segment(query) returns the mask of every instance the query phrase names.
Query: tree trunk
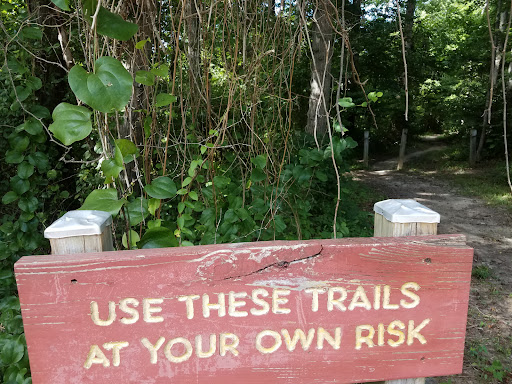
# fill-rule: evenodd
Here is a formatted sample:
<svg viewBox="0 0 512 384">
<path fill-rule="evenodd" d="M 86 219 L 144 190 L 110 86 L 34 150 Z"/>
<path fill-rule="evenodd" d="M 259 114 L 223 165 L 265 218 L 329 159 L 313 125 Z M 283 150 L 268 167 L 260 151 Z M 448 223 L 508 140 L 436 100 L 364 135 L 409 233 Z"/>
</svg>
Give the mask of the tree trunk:
<svg viewBox="0 0 512 384">
<path fill-rule="evenodd" d="M 481 160 L 482 154 L 486 139 L 487 130 L 490 126 L 492 100 L 496 86 L 499 69 L 501 65 L 502 56 L 501 47 L 501 36 L 505 29 L 507 17 L 507 13 L 506 10 L 502 10 L 502 1 L 499 0 L 497 4 L 497 10 L 495 24 L 495 32 L 491 42 L 491 57 L 492 57 L 490 73 L 490 86 L 486 96 L 486 104 L 483 116 L 481 133 L 479 140 L 478 148 L 476 152 L 476 161 L 479 162 Z"/>
<path fill-rule="evenodd" d="M 189 66 L 190 101 L 192 123 L 195 123 L 200 104 L 200 99 L 203 87 L 202 87 L 201 64 L 201 46 L 200 41 L 201 35 L 200 16 L 199 11 L 200 1 L 196 0 L 184 0 L 184 5 L 185 21 L 188 41 L 186 53 Z"/>
<path fill-rule="evenodd" d="M 306 132 L 313 134 L 317 137 L 322 138 L 327 132 L 330 104 L 331 80 L 331 61 L 333 50 L 333 31 L 331 22 L 329 18 L 330 13 L 328 7 L 332 4 L 327 0 L 317 0 L 313 18 L 313 28 L 311 44 L 312 50 L 311 91 L 309 99 L 309 106 L 307 120 Z"/>
<path fill-rule="evenodd" d="M 148 70 L 150 67 L 150 61 L 153 54 L 153 47 L 156 51 L 159 47 L 159 40 L 154 35 L 154 31 L 153 26 L 157 17 L 157 9 L 155 3 L 149 0 L 139 2 L 137 6 L 124 3 L 120 13 L 125 17 L 131 14 L 137 22 L 139 26 L 139 31 L 135 38 L 129 40 L 120 45 L 118 56 L 122 56 L 124 52 L 129 52 L 131 55 L 124 63 L 135 80 L 135 73 L 139 70 Z M 133 94 L 130 103 L 125 110 L 122 123 L 119 126 L 119 130 L 118 134 L 119 138 L 130 140 L 140 148 L 144 146 L 143 125 L 143 118 L 142 114 L 133 111 L 148 109 L 147 100 L 148 98 L 146 86 L 133 81 Z M 132 185 L 136 187 L 141 185 L 135 183 L 137 176 L 135 161 L 125 164 L 126 174 L 126 186 L 128 189 Z M 151 40 L 141 49 L 135 49 L 135 42 L 146 39 Z M 142 188 L 138 188 L 140 193 Z"/>
</svg>

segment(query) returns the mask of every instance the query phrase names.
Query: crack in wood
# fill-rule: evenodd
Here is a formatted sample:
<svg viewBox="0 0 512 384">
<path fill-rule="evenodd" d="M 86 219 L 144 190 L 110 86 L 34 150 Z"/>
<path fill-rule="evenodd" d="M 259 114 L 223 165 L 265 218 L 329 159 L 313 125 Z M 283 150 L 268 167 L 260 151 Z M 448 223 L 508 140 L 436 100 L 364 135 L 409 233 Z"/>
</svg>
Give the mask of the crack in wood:
<svg viewBox="0 0 512 384">
<path fill-rule="evenodd" d="M 276 267 L 280 269 L 284 269 L 288 268 L 292 264 L 316 258 L 321 255 L 324 246 L 320 245 L 320 250 L 316 253 L 312 255 L 296 259 L 289 261 L 278 261 L 252 272 L 235 276 L 230 276 L 221 280 L 230 280 L 249 276 L 260 273 L 264 271 L 273 267 Z"/>
</svg>

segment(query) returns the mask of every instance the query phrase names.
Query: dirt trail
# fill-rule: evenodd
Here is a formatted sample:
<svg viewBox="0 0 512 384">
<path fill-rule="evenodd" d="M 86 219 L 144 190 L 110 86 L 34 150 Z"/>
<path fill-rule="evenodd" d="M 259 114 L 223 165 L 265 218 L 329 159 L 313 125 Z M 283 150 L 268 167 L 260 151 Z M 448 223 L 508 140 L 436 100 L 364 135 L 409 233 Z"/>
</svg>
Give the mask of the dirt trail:
<svg viewBox="0 0 512 384">
<path fill-rule="evenodd" d="M 484 280 L 472 278 L 470 304 L 466 342 L 466 355 L 463 375 L 451 378 L 451 383 L 494 383 L 492 378 L 482 378 L 482 368 L 486 365 L 484 360 L 481 367 L 472 366 L 471 353 L 477 345 L 485 345 L 492 362 L 496 339 L 508 340 L 509 346 L 512 339 L 512 217 L 505 209 L 489 206 L 482 199 L 462 196 L 455 188 L 435 174 L 423 175 L 396 171 L 397 160 L 389 160 L 376 163 L 368 170 L 356 172 L 355 177 L 372 188 L 380 192 L 389 198 L 411 198 L 440 213 L 441 221 L 438 230 L 440 234 L 453 234 L 458 233 L 466 235 L 468 245 L 475 249 L 474 267 L 488 267 L 491 271 L 492 277 Z M 428 152 L 442 149 L 444 146 L 433 143 Z M 429 383 L 446 383 L 448 379 L 428 379 Z M 409 158 L 424 155 L 427 151 L 419 151 L 408 156 Z M 512 383 L 512 375 L 509 381 L 502 381 Z M 480 358 L 473 356 L 473 360 Z"/>
</svg>

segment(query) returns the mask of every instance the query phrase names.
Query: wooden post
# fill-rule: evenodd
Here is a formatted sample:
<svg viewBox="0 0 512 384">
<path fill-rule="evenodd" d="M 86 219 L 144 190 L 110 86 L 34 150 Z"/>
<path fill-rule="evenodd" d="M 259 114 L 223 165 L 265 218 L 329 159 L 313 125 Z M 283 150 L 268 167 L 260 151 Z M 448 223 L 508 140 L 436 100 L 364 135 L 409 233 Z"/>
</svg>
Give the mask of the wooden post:
<svg viewBox="0 0 512 384">
<path fill-rule="evenodd" d="M 67 254 L 97 252 L 113 251 L 112 232 L 111 227 L 112 221 L 111 216 L 108 212 L 90 210 L 69 211 L 47 228 L 44 232 L 44 236 L 50 240 L 52 254 Z"/>
<path fill-rule="evenodd" d="M 376 203 L 374 206 L 375 216 L 374 237 L 395 237 L 406 236 L 437 235 L 437 226 L 440 221 L 440 215 L 436 212 L 417 202 L 411 199 L 391 199 Z M 425 378 L 413 378 L 409 379 L 390 380 L 374 384 L 425 384 Z"/>
<path fill-rule="evenodd" d="M 364 150 L 363 159 L 364 167 L 367 168 L 368 168 L 369 162 L 369 140 L 370 134 L 369 130 L 365 130 L 364 133 Z"/>
<path fill-rule="evenodd" d="M 403 167 L 405 159 L 405 155 L 407 139 L 408 129 L 403 129 L 402 131 L 400 147 L 399 158 L 397 167 L 397 171 L 403 169 Z"/>
<path fill-rule="evenodd" d="M 476 164 L 476 149 L 477 135 L 477 131 L 476 129 L 472 129 L 470 133 L 470 152 L 469 161 L 470 167 L 474 167 Z"/>
</svg>

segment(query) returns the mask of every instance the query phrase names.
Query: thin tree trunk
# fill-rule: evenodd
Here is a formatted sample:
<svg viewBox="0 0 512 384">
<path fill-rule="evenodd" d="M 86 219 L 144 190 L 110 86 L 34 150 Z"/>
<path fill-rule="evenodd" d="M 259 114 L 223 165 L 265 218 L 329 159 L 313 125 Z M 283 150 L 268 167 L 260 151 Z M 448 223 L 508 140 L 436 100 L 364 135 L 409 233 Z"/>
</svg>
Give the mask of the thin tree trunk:
<svg viewBox="0 0 512 384">
<path fill-rule="evenodd" d="M 489 10 L 489 1 L 487 1 L 486 8 L 490 40 L 491 40 L 491 56 L 490 79 L 490 85 L 486 97 L 486 105 L 483 116 L 481 133 L 480 135 L 478 148 L 476 152 L 476 162 L 480 161 L 485 143 L 487 130 L 491 124 L 491 119 L 494 91 L 496 87 L 497 79 L 502 58 L 501 43 L 501 35 L 504 31 L 506 26 L 507 14 L 506 10 L 502 10 L 502 0 L 497 1 L 497 11 L 495 23 L 495 32 L 493 33 L 490 21 Z"/>
<path fill-rule="evenodd" d="M 311 87 L 307 120 L 306 132 L 312 134 L 321 139 L 327 132 L 327 120 L 329 117 L 330 95 L 331 89 L 331 61 L 333 50 L 333 31 L 331 22 L 329 18 L 329 11 L 328 7 L 331 3 L 327 0 L 318 0 L 313 17 L 313 29 L 311 43 L 312 52 Z"/>
<path fill-rule="evenodd" d="M 200 1 L 196 0 L 184 0 L 185 23 L 186 27 L 188 41 L 186 53 L 189 66 L 190 102 L 192 122 L 195 123 L 196 118 L 199 107 L 202 87 L 201 64 L 201 46 L 200 41 L 201 33 L 200 15 L 199 11 Z"/>
</svg>

